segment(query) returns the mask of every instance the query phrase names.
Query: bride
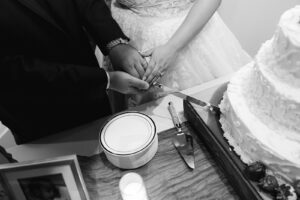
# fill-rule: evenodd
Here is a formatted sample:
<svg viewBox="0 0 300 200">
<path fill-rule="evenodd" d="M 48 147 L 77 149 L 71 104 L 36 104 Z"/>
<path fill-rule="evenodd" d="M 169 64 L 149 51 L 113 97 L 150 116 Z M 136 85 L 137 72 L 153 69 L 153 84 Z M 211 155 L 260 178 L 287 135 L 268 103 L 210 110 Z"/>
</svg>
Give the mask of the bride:
<svg viewBox="0 0 300 200">
<path fill-rule="evenodd" d="M 150 83 L 159 81 L 161 83 L 176 90 L 182 90 L 211 80 L 233 72 L 240 68 L 251 60 L 250 56 L 243 50 L 235 37 L 222 20 L 216 11 L 222 0 L 112 0 L 110 6 L 112 15 L 123 31 L 134 43 L 133 45 L 146 57 L 150 55 L 148 65 L 143 76 L 141 78 Z M 134 106 L 159 97 L 166 94 L 153 86 L 152 88 L 143 95 L 129 97 L 129 105 Z M 103 64 L 107 65 L 108 61 Z"/>
</svg>

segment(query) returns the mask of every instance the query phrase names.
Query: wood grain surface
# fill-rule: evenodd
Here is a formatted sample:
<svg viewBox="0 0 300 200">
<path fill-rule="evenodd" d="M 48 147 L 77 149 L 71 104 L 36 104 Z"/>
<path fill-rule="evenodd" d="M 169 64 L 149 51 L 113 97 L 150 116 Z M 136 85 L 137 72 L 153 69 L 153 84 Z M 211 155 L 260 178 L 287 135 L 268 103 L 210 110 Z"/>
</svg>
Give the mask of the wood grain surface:
<svg viewBox="0 0 300 200">
<path fill-rule="evenodd" d="M 159 134 L 159 144 L 157 153 L 151 161 L 145 165 L 137 169 L 131 170 L 122 170 L 112 165 L 106 158 L 104 153 L 90 157 L 79 156 L 79 161 L 83 175 L 91 200 L 119 200 L 121 197 L 118 184 L 121 177 L 128 172 L 132 171 L 138 173 L 142 176 L 145 183 L 149 199 L 152 200 L 183 200 L 204 199 L 213 200 L 222 199 L 226 200 L 233 199 L 239 199 L 222 172 L 206 149 L 203 144 L 194 134 L 194 132 L 188 123 L 184 123 L 184 131 L 189 131 L 194 137 L 195 170 L 190 170 L 185 164 L 172 144 L 172 136 L 176 134 L 176 129 L 170 129 Z"/>
</svg>

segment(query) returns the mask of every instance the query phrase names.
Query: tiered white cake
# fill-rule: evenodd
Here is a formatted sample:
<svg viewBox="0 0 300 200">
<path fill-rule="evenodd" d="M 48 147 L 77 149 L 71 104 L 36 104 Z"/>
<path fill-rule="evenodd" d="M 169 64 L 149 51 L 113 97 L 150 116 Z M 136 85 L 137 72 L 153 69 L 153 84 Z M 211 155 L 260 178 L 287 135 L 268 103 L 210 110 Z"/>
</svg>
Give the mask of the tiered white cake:
<svg viewBox="0 0 300 200">
<path fill-rule="evenodd" d="M 224 135 L 237 153 L 245 163 L 249 163 L 257 161 L 262 161 L 269 167 L 293 180 L 300 179 L 300 6 L 297 6 L 284 13 L 281 17 L 276 31 L 273 37 L 262 45 L 256 56 L 255 61 L 245 66 L 233 77 L 228 86 L 228 88 L 220 105 L 222 113 L 220 121 L 225 134 Z"/>
</svg>

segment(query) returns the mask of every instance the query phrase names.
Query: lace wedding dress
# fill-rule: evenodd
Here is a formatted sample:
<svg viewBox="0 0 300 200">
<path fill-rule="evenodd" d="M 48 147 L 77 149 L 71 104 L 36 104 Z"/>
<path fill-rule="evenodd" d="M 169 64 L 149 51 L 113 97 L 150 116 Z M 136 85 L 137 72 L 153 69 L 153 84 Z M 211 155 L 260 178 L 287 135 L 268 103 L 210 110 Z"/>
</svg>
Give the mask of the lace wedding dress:
<svg viewBox="0 0 300 200">
<path fill-rule="evenodd" d="M 198 35 L 182 50 L 176 60 L 175 65 L 169 68 L 160 80 L 160 82 L 173 89 L 181 90 L 195 86 L 235 71 L 247 63 L 251 60 L 250 56 L 243 50 L 235 37 L 223 22 L 217 13 L 215 13 Z M 136 42 L 139 51 L 145 51 L 166 43 L 179 27 L 185 18 L 193 4 L 194 0 L 112 0 L 110 5 L 113 18 L 117 21 L 124 33 L 132 40 Z M 151 89 L 145 96 L 131 96 L 129 104 L 134 105 L 157 98 L 165 94 L 165 91 L 159 91 L 155 89 Z"/>
</svg>

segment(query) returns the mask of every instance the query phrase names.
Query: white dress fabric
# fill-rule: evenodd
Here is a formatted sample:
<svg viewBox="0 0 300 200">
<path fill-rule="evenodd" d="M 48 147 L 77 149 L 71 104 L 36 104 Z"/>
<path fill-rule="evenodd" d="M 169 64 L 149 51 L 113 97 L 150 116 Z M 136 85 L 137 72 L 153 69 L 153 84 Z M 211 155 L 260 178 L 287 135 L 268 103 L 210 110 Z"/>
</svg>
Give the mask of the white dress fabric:
<svg viewBox="0 0 300 200">
<path fill-rule="evenodd" d="M 235 37 L 223 22 L 217 13 L 215 13 L 198 35 L 180 52 L 174 66 L 169 67 L 160 81 L 160 82 L 169 87 L 178 90 L 183 90 L 192 87 L 233 72 L 237 70 L 251 60 L 250 56 L 243 50 Z M 164 44 L 169 40 L 184 20 L 193 4 L 193 0 L 112 0 L 111 5 L 111 11 L 113 17 L 127 36 L 136 43 L 138 50 L 142 52 Z M 143 96 L 131 96 L 129 105 L 133 106 L 159 97 L 165 95 L 165 93 L 156 89 L 151 89 L 148 93 Z"/>
</svg>

